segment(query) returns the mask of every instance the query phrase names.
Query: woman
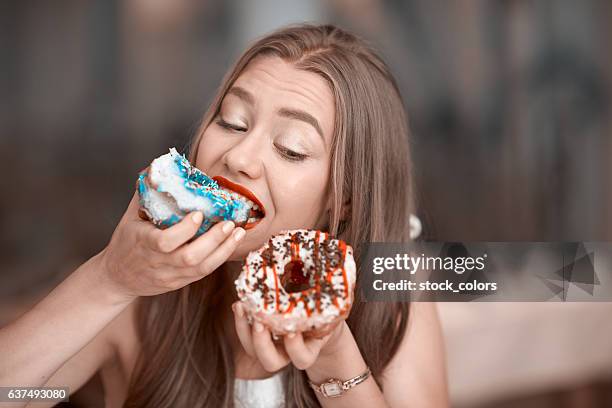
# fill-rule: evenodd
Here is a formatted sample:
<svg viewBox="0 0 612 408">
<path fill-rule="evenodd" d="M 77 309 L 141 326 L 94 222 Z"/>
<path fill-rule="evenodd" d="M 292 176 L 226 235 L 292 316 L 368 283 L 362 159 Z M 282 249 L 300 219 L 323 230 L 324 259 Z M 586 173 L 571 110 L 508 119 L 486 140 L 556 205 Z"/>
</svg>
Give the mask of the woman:
<svg viewBox="0 0 612 408">
<path fill-rule="evenodd" d="M 216 407 L 238 404 L 272 406 L 285 399 L 287 406 L 367 407 L 442 407 L 447 405 L 443 347 L 434 304 L 390 303 L 360 302 L 359 292 L 349 318 L 321 340 L 306 339 L 299 333 L 274 342 L 268 330 L 259 324 L 250 325 L 236 298 L 233 283 L 245 254 L 263 245 L 270 235 L 291 228 L 323 229 L 353 245 L 356 260 L 366 242 L 404 242 L 409 240 L 409 215 L 412 208 L 407 120 L 397 86 L 384 62 L 361 40 L 337 27 L 305 25 L 286 27 L 259 40 L 246 51 L 225 78 L 190 148 L 190 160 L 210 175 L 224 177 L 251 190 L 264 205 L 265 217 L 248 232 L 228 222 L 219 224 L 197 239 L 191 240 L 203 218 L 194 212 L 170 229 L 160 230 L 138 217 L 138 202 L 135 194 L 106 248 L 79 268 L 29 312 L 0 332 L 0 348 L 11 351 L 0 369 L 0 385 L 68 385 L 73 392 L 99 369 L 104 383 L 107 406 Z M 372 375 L 337 398 L 326 397 L 310 388 L 332 378 L 347 380 L 368 372 Z"/>
</svg>

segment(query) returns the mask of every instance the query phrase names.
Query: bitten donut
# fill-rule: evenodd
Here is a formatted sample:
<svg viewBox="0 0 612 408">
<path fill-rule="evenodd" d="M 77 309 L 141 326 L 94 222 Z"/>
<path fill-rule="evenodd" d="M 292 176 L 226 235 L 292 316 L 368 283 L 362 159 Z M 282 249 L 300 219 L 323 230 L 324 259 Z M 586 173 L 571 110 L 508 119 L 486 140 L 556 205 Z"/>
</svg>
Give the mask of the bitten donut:
<svg viewBox="0 0 612 408">
<path fill-rule="evenodd" d="M 238 296 L 248 316 L 262 323 L 276 335 L 281 335 L 296 331 L 303 332 L 306 337 L 322 337 L 331 331 L 335 325 L 348 316 L 354 297 L 354 290 L 356 279 L 356 269 L 352 247 L 341 240 L 330 237 L 328 233 L 311 230 L 290 230 L 274 236 L 260 249 L 250 252 L 246 259 L 241 272 L 235 283 Z"/>
<path fill-rule="evenodd" d="M 237 225 L 248 229 L 252 227 L 264 217 L 263 205 L 247 190 L 223 177 L 211 178 L 200 170 L 192 166 L 186 158 L 177 152 L 175 148 L 171 148 L 170 152 L 155 159 L 148 168 L 139 173 L 137 184 L 141 214 L 160 228 L 166 228 L 177 223 L 188 213 L 194 211 L 201 211 L 205 217 L 195 236 L 199 236 L 208 230 L 216 223 L 227 220 L 232 220 Z"/>
</svg>

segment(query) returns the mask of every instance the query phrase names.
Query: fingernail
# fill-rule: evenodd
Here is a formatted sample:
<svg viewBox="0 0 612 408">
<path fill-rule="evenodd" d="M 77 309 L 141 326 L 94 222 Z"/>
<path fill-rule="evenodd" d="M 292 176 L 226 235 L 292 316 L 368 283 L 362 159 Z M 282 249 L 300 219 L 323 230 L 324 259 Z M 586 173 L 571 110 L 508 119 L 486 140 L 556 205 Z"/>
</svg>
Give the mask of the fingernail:
<svg viewBox="0 0 612 408">
<path fill-rule="evenodd" d="M 233 233 L 235 241 L 240 241 L 244 236 L 246 232 L 244 229 L 240 228 L 239 228 Z"/>
<path fill-rule="evenodd" d="M 296 333 L 294 332 L 289 332 L 287 335 L 288 338 L 294 338 L 296 335 Z"/>
<path fill-rule="evenodd" d="M 192 214 L 192 221 L 197 224 L 201 223 L 203 219 L 203 214 L 199 211 Z"/>
<path fill-rule="evenodd" d="M 231 221 L 226 221 L 222 228 L 223 232 L 227 234 L 228 233 L 234 228 L 234 223 Z"/>
<path fill-rule="evenodd" d="M 254 330 L 257 332 L 263 332 L 264 327 L 263 326 L 261 323 L 257 322 L 255 322 L 254 325 Z"/>
</svg>

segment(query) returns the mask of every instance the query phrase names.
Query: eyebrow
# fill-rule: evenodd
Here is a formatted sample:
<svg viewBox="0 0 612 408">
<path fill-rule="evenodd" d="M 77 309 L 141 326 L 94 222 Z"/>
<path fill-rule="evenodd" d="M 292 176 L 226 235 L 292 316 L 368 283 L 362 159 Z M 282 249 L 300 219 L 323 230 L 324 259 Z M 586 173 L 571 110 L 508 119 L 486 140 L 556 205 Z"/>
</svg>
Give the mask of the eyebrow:
<svg viewBox="0 0 612 408">
<path fill-rule="evenodd" d="M 286 108 L 280 108 L 277 112 L 280 116 L 288 118 L 302 121 L 311 125 L 317 132 L 325 144 L 325 141 L 321 127 L 319 123 L 315 117 L 305 111 Z M 241 87 L 233 86 L 227 93 L 235 96 L 241 99 L 246 103 L 254 106 L 255 102 L 253 95 L 248 91 Z"/>
<path fill-rule="evenodd" d="M 243 88 L 235 86 L 234 86 L 226 93 L 228 94 L 232 94 L 243 100 L 245 102 L 250 105 L 254 105 L 255 103 L 253 95 L 249 92 Z"/>
</svg>

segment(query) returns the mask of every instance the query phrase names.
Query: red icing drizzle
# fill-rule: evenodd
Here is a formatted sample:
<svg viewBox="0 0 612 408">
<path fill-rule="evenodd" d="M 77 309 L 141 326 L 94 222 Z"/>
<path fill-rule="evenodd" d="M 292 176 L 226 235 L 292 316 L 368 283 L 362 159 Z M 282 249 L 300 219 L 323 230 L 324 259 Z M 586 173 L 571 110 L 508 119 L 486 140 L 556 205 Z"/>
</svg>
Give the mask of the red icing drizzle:
<svg viewBox="0 0 612 408">
<path fill-rule="evenodd" d="M 264 309 L 267 310 L 267 300 L 268 286 L 264 284 L 263 287 L 263 299 Z M 262 258 L 262 265 L 263 275 L 264 283 L 267 276 L 267 266 L 265 261 L 266 260 Z"/>
<path fill-rule="evenodd" d="M 321 310 L 320 299 L 320 281 L 319 270 L 315 266 L 315 291 L 319 294 L 316 298 L 315 308 L 320 314 Z M 319 262 L 318 258 L 320 258 L 320 253 L 319 255 L 320 247 L 319 240 L 320 232 L 316 230 L 315 237 L 313 251 L 314 262 L 316 266 Z"/>
<path fill-rule="evenodd" d="M 343 280 L 345 292 L 345 296 L 348 300 L 349 293 L 348 280 L 347 281 L 346 271 L 344 265 L 342 267 Z M 343 259 L 346 259 L 346 252 L 347 250 L 346 245 L 343 241 L 339 241 L 339 245 L 341 248 L 343 255 Z"/>
<path fill-rule="evenodd" d="M 276 266 L 274 262 L 272 266 L 274 276 L 275 290 L 276 310 L 277 311 L 279 311 L 279 292 L 278 277 L 277 275 Z"/>
</svg>

